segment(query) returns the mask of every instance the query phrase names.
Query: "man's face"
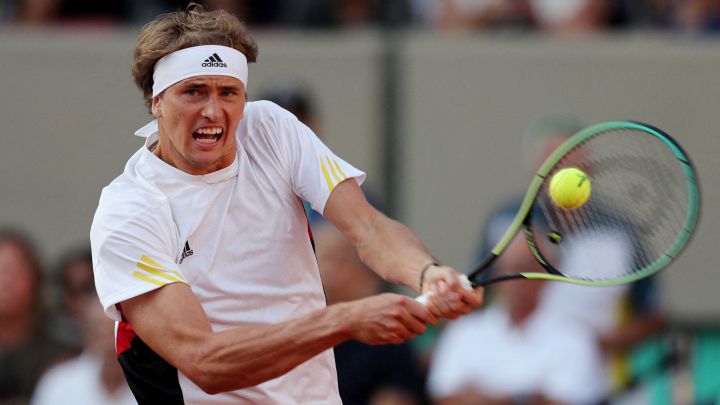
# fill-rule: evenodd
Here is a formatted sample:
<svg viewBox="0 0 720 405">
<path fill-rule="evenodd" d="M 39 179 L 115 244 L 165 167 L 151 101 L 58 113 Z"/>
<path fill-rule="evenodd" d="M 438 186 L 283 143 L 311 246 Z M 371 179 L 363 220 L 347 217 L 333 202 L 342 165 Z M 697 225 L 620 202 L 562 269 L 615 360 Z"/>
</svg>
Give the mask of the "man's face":
<svg viewBox="0 0 720 405">
<path fill-rule="evenodd" d="M 244 84 L 236 78 L 221 76 L 199 76 L 187 79 L 170 86 L 160 95 L 153 98 L 152 110 L 159 123 L 159 140 L 156 152 L 161 159 L 175 167 L 190 174 L 199 175 L 210 173 L 228 166 L 234 161 L 237 147 L 235 134 L 239 122 L 243 117 L 246 98 Z"/>
</svg>

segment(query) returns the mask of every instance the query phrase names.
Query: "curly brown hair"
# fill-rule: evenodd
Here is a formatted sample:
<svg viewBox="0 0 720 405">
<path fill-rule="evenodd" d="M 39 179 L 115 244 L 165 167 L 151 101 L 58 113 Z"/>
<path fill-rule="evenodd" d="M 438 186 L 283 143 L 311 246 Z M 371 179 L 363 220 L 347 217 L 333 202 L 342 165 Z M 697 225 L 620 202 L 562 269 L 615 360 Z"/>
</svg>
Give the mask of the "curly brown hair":
<svg viewBox="0 0 720 405">
<path fill-rule="evenodd" d="M 131 72 L 136 84 L 143 94 L 146 106 L 150 109 L 152 100 L 153 73 L 156 62 L 162 57 L 178 50 L 195 46 L 208 45 L 220 45 L 233 48 L 243 53 L 249 62 L 256 62 L 258 51 L 257 45 L 249 33 L 246 26 L 233 15 L 222 10 L 206 11 L 203 6 L 191 2 L 184 11 L 173 12 L 159 15 L 156 19 L 144 26 L 135 46 L 133 64 Z"/>
</svg>

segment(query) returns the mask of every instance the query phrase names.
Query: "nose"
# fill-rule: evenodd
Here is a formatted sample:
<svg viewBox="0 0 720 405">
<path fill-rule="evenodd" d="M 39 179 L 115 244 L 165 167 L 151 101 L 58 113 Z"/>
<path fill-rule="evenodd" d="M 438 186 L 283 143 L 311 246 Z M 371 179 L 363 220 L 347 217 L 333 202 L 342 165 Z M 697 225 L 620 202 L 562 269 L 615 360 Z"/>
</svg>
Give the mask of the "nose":
<svg viewBox="0 0 720 405">
<path fill-rule="evenodd" d="M 221 110 L 220 101 L 216 95 L 210 95 L 207 100 L 202 110 L 202 115 L 206 118 L 213 122 L 219 121 L 221 117 Z"/>
</svg>

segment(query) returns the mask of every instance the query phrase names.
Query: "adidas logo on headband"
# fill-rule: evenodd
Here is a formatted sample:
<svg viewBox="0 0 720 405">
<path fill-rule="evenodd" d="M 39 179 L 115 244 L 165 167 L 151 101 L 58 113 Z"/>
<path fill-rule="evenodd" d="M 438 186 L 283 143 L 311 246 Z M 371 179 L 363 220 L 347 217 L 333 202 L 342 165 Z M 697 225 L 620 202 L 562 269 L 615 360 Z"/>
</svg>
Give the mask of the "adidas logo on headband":
<svg viewBox="0 0 720 405">
<path fill-rule="evenodd" d="M 223 62 L 219 55 L 216 53 L 214 53 L 202 63 L 202 67 L 227 67 L 227 64 Z"/>
<path fill-rule="evenodd" d="M 248 77 L 247 60 L 244 54 L 233 48 L 217 45 L 203 45 L 194 47 L 184 48 L 166 55 L 158 60 L 155 65 L 153 75 L 153 97 L 157 96 L 170 86 L 182 80 L 192 77 L 206 75 L 219 75 L 233 77 L 239 80 L 246 86 Z M 208 55 L 203 62 L 203 55 Z M 221 52 L 223 57 L 218 56 Z"/>
</svg>

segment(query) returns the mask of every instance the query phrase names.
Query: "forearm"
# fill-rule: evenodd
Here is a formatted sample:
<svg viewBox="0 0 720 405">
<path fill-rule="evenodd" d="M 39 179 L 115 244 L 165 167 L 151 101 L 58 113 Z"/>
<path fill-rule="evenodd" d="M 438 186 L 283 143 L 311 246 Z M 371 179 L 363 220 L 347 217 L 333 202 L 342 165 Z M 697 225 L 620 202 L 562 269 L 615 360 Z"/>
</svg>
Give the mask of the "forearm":
<svg viewBox="0 0 720 405">
<path fill-rule="evenodd" d="M 404 225 L 383 215 L 378 215 L 370 221 L 368 229 L 357 242 L 356 247 L 361 260 L 388 282 L 405 285 L 419 292 L 419 281 L 420 271 L 426 264 L 435 260 L 422 242 Z"/>
<path fill-rule="evenodd" d="M 387 217 L 368 204 L 358 185 L 352 180 L 346 180 L 337 186 L 329 198 L 325 208 L 324 214 L 354 245 L 361 260 L 385 280 L 392 283 L 405 285 L 419 292 L 419 279 L 421 267 L 434 260 L 423 243 L 404 225 Z"/>
<path fill-rule="evenodd" d="M 335 305 L 295 320 L 273 325 L 246 327 L 210 334 L 198 344 L 193 352 L 179 368 L 188 370 L 188 374 L 195 376 L 194 382 L 210 393 L 229 391 L 256 385 L 284 374 L 311 358 L 349 338 L 351 333 L 348 324 L 344 319 L 342 305 Z"/>
<path fill-rule="evenodd" d="M 137 334 L 150 348 L 180 371 L 205 392 L 214 393 L 238 389 L 258 384 L 269 379 L 279 376 L 319 353 L 351 337 L 358 328 L 359 305 L 344 304 L 334 305 L 286 322 L 270 325 L 243 326 L 222 332 L 213 332 L 210 322 L 187 284 L 174 283 L 122 302 L 122 311 Z"/>
<path fill-rule="evenodd" d="M 471 308 L 480 306 L 482 302 L 482 289 L 468 290 L 463 287 L 462 279 L 457 271 L 447 266 L 430 266 L 435 260 L 424 245 L 407 227 L 383 215 L 367 203 L 360 189 L 355 182 L 346 180 L 336 187 L 330 196 L 324 210 L 324 214 L 354 245 L 361 260 L 383 278 L 392 283 L 405 285 L 416 291 L 434 295 L 428 302 L 428 306 L 436 317 L 453 319 L 468 312 Z M 425 271 L 421 286 L 421 274 Z"/>
</svg>

